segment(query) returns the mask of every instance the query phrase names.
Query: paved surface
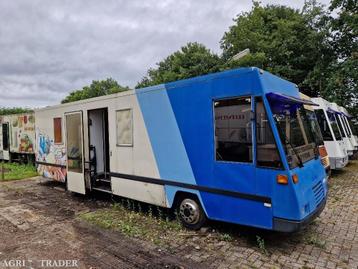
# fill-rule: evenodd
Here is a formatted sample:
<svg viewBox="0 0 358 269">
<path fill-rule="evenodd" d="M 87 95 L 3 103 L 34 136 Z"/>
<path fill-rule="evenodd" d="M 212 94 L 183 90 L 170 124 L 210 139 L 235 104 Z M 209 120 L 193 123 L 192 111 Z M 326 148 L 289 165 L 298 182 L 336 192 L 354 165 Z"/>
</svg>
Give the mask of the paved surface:
<svg viewBox="0 0 358 269">
<path fill-rule="evenodd" d="M 212 222 L 207 230 L 178 236 L 164 248 L 159 249 L 153 243 L 126 237 L 117 232 L 112 232 L 91 226 L 76 219 L 76 214 L 108 206 L 109 201 L 71 195 L 59 189 L 52 184 L 42 184 L 35 180 L 31 180 L 8 183 L 0 183 L 0 261 L 11 259 L 29 259 L 34 261 L 42 259 L 70 259 L 79 260 L 80 268 L 152 268 L 358 268 L 358 162 L 354 161 L 344 171 L 333 174 L 329 182 L 330 187 L 328 203 L 321 216 L 304 230 L 296 234 L 286 235 L 238 226 Z"/>
</svg>

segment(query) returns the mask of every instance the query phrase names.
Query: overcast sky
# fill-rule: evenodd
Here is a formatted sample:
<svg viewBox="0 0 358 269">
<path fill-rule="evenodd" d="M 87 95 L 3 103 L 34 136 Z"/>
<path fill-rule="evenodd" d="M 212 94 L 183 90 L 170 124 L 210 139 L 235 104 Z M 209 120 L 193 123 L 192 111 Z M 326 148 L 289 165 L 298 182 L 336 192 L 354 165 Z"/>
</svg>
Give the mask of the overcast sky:
<svg viewBox="0 0 358 269">
<path fill-rule="evenodd" d="M 133 1 L 108 0 L 104 1 L 86 0 L 30 0 L 0 0 L 0 106 L 15 106 L 38 107 L 56 104 L 72 90 L 78 89 L 92 81 L 112 77 L 123 85 L 133 87 L 145 75 L 147 70 L 165 57 L 190 41 L 201 42 L 214 51 L 220 53 L 219 42 L 223 34 L 232 23 L 232 19 L 241 12 L 251 10 L 252 0 L 194 0 L 161 0 Z M 281 3 L 297 8 L 301 8 L 305 0 L 288 1 L 290 0 L 276 1 L 263 0 L 262 3 Z M 328 4 L 329 0 L 324 0 L 323 3 Z"/>
</svg>

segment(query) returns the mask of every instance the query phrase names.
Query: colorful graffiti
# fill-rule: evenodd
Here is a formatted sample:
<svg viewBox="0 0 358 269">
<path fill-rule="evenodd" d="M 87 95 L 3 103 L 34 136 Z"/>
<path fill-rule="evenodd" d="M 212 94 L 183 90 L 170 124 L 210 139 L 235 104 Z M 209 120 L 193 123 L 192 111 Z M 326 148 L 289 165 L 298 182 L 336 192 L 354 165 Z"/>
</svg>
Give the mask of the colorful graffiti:
<svg viewBox="0 0 358 269">
<path fill-rule="evenodd" d="M 37 142 L 38 149 L 36 153 L 36 161 L 42 163 L 47 163 L 50 165 L 39 164 L 37 169 L 39 173 L 45 177 L 53 179 L 61 182 L 65 182 L 66 177 L 67 173 L 66 166 L 67 161 L 66 156 L 66 152 L 64 144 L 55 144 L 53 139 L 39 130 L 36 130 Z"/>
<path fill-rule="evenodd" d="M 34 145 L 33 141 L 35 140 L 35 119 L 33 114 L 28 114 L 24 115 L 15 115 L 11 116 L 11 131 L 12 137 L 11 150 L 12 152 L 27 153 L 34 153 Z"/>
</svg>

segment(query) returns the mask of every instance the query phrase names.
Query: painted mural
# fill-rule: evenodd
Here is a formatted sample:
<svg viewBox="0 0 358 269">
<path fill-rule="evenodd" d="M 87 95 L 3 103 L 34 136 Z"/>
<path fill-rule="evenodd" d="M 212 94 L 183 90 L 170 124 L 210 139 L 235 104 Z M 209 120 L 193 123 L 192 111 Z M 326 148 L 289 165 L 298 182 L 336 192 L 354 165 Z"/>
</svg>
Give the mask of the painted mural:
<svg viewBox="0 0 358 269">
<path fill-rule="evenodd" d="M 45 134 L 38 129 L 36 130 L 37 142 L 37 146 L 36 161 L 42 163 L 48 163 L 53 165 L 38 164 L 38 172 L 45 177 L 53 179 L 57 181 L 64 182 L 67 174 L 66 165 L 67 160 L 66 157 L 66 152 L 64 144 L 55 144 L 54 139 Z"/>
<path fill-rule="evenodd" d="M 11 128 L 10 132 L 11 138 L 10 151 L 18 153 L 34 153 L 35 149 L 34 150 L 35 132 L 35 121 L 34 114 L 30 113 L 31 114 L 13 115 L 10 118 L 10 128 Z"/>
</svg>

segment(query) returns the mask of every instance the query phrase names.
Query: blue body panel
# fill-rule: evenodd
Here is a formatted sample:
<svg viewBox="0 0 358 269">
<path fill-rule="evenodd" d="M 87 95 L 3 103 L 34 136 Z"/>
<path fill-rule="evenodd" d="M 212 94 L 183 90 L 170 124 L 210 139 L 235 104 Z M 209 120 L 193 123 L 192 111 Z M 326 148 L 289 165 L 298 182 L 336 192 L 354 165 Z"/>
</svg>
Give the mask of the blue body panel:
<svg viewBox="0 0 358 269">
<path fill-rule="evenodd" d="M 319 159 L 311 160 L 302 168 L 297 168 L 292 171 L 289 170 L 283 147 L 280 141 L 265 95 L 270 92 L 276 92 L 299 98 L 299 93 L 296 85 L 271 74 L 255 68 L 243 68 L 142 89 L 136 91 L 161 178 L 210 188 L 266 197 L 272 202 L 268 205 L 258 201 L 203 191 L 193 190 L 172 186 L 166 186 L 166 193 L 168 202 L 171 206 L 177 191 L 187 191 L 197 194 L 208 217 L 212 219 L 271 229 L 274 217 L 292 220 L 301 220 L 315 210 L 317 199 L 312 189 L 318 182 L 322 182 L 325 177 L 325 171 Z M 255 165 L 255 157 L 253 163 L 219 162 L 215 160 L 213 100 L 240 96 L 262 96 L 266 108 L 267 114 L 284 166 L 283 170 L 259 168 Z M 284 174 L 291 177 L 294 173 L 298 174 L 300 180 L 298 184 L 294 184 L 289 179 L 289 185 L 278 185 L 275 178 L 279 174 Z M 255 128 L 253 128 L 253 157 L 256 156 L 255 139 Z M 324 190 L 323 196 L 326 197 L 326 187 L 324 183 Z"/>
</svg>

